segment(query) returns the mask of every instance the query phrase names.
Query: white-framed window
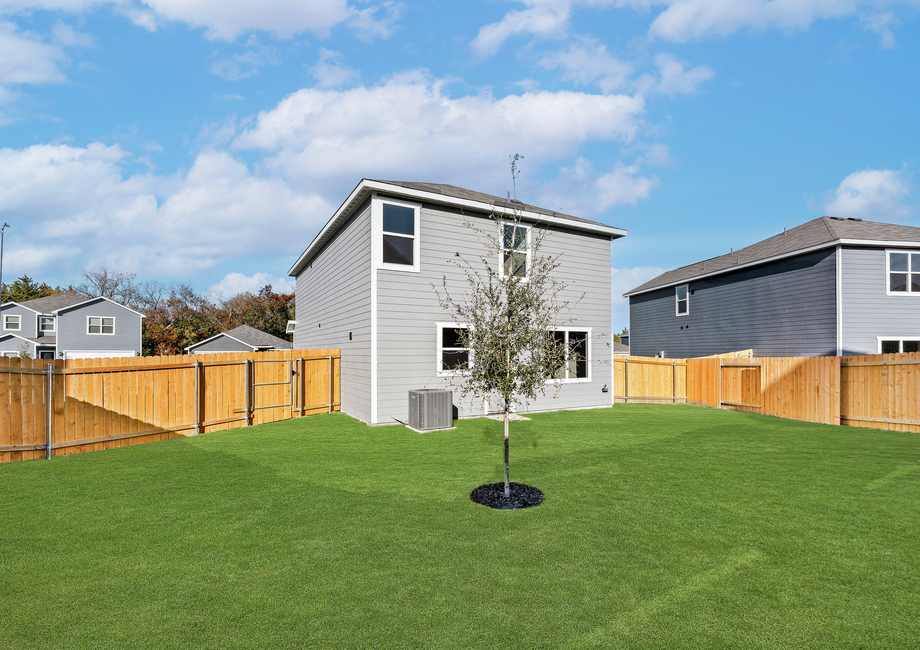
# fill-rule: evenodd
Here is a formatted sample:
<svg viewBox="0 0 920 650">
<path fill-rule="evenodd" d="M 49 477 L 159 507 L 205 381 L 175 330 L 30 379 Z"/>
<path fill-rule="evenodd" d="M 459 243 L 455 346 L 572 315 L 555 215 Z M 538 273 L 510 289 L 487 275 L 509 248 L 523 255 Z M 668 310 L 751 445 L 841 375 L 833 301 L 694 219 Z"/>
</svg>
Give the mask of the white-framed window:
<svg viewBox="0 0 920 650">
<path fill-rule="evenodd" d="M 419 258 L 420 252 L 419 238 L 420 222 L 420 205 L 391 199 L 375 198 L 372 202 L 372 219 L 376 267 L 395 270 L 418 272 L 420 268 Z"/>
<path fill-rule="evenodd" d="M 897 353 L 920 352 L 920 337 L 877 336 L 878 346 L 878 353 L 882 354 Z"/>
<path fill-rule="evenodd" d="M 97 334 L 108 335 L 113 335 L 115 332 L 115 317 L 101 317 L 87 316 L 87 334 L 93 335 Z"/>
<path fill-rule="evenodd" d="M 501 277 L 506 277 L 509 273 L 514 277 L 526 280 L 529 274 L 530 262 L 530 233 L 531 227 L 517 221 L 511 222 L 502 222 L 502 250 L 500 262 Z"/>
<path fill-rule="evenodd" d="M 4 329 L 11 331 L 21 331 L 21 315 L 16 315 L 9 314 L 4 316 Z"/>
<path fill-rule="evenodd" d="M 887 283 L 886 290 L 887 295 L 913 295 L 920 296 L 920 251 L 886 250 Z"/>
<path fill-rule="evenodd" d="M 5 357 L 12 358 L 18 358 L 20 353 L 16 352 L 6 351 L 1 354 Z"/>
<path fill-rule="evenodd" d="M 689 285 L 687 284 L 675 287 L 675 300 L 676 316 L 684 316 L 689 314 Z"/>
<path fill-rule="evenodd" d="M 564 346 L 565 352 L 564 362 L 555 375 L 554 379 L 564 381 L 590 381 L 591 339 L 591 329 L 567 328 L 555 330 L 554 335 L 559 343 Z"/>
<path fill-rule="evenodd" d="M 39 316 L 39 330 L 46 333 L 55 331 L 55 318 L 51 316 Z"/>
<path fill-rule="evenodd" d="M 437 323 L 437 335 L 438 339 L 437 354 L 437 376 L 452 376 L 461 374 L 468 370 L 472 361 L 472 356 L 470 350 L 463 346 L 462 331 L 467 327 L 454 323 Z"/>
</svg>

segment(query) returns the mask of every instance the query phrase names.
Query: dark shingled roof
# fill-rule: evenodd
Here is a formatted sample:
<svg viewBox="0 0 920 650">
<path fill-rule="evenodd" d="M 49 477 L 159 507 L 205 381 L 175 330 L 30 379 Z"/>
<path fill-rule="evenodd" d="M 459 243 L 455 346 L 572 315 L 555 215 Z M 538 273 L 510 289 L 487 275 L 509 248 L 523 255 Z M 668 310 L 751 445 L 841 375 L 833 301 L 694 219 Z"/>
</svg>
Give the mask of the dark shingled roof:
<svg viewBox="0 0 920 650">
<path fill-rule="evenodd" d="M 537 214 L 552 216 L 587 224 L 609 227 L 605 224 L 542 208 L 521 202 L 458 187 L 453 185 L 421 182 L 413 182 L 370 179 L 379 182 L 415 190 L 429 192 L 449 197 L 481 202 L 511 209 L 520 209 Z"/>
<path fill-rule="evenodd" d="M 39 345 L 56 345 L 56 337 L 47 335 L 41 337 L 28 339 L 31 341 Z"/>
<path fill-rule="evenodd" d="M 269 347 L 276 349 L 293 349 L 292 343 L 288 341 L 246 325 L 243 325 L 223 333 L 256 348 Z"/>
<path fill-rule="evenodd" d="M 623 295 L 629 296 L 680 283 L 702 276 L 730 270 L 741 265 L 752 264 L 772 258 L 823 245 L 828 245 L 839 240 L 858 241 L 877 241 L 915 243 L 920 242 L 920 228 L 916 227 L 823 216 L 737 251 L 666 272 Z"/>
<path fill-rule="evenodd" d="M 620 342 L 614 341 L 613 344 L 613 350 L 614 354 L 629 354 L 629 346 L 624 344 Z"/>
<path fill-rule="evenodd" d="M 91 300 L 92 298 L 70 291 L 54 295 L 22 302 L 19 304 L 42 314 L 51 314 L 53 311 Z"/>
</svg>

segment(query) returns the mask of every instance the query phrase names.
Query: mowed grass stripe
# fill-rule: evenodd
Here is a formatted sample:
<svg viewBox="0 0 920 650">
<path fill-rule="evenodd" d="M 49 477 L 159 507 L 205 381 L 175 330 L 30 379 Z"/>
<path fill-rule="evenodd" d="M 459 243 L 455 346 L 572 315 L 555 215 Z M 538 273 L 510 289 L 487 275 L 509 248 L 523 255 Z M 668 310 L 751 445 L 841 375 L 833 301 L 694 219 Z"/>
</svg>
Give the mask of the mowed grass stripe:
<svg viewBox="0 0 920 650">
<path fill-rule="evenodd" d="M 471 503 L 468 493 L 478 485 L 502 480 L 502 423 L 486 420 L 460 421 L 457 430 L 418 435 L 402 427 L 367 427 L 343 415 L 333 414 L 43 461 L 0 466 L 3 522 L 0 526 L 0 648 L 482 647 L 912 647 L 920 636 L 920 540 L 916 524 L 920 510 L 920 437 L 903 433 L 819 425 L 688 406 L 619 405 L 612 409 L 541 414 L 511 426 L 511 479 L 543 489 L 547 501 L 536 509 L 498 512 Z"/>
</svg>

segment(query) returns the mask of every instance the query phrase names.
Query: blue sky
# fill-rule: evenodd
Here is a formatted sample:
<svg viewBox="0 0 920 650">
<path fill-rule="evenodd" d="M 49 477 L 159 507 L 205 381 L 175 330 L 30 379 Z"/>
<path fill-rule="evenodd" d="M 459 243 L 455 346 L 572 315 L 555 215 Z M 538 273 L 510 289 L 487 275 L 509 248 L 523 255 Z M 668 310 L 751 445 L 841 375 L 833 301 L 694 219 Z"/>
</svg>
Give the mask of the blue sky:
<svg viewBox="0 0 920 650">
<path fill-rule="evenodd" d="M 268 283 L 288 290 L 286 270 L 361 177 L 449 183 L 500 195 L 510 189 L 509 154 L 524 155 L 517 195 L 524 201 L 629 229 L 629 237 L 614 243 L 612 277 L 616 296 L 662 271 L 742 247 L 823 214 L 920 225 L 917 186 L 920 93 L 919 0 L 550 0 L 441 2 L 320 0 L 259 4 L 244 0 L 0 0 L 0 219 L 7 221 L 4 279 L 25 274 L 56 285 L 77 282 L 82 269 L 126 270 L 146 279 L 178 280 L 228 295 Z M 615 296 L 614 330 L 629 322 L 625 301 Z"/>
</svg>

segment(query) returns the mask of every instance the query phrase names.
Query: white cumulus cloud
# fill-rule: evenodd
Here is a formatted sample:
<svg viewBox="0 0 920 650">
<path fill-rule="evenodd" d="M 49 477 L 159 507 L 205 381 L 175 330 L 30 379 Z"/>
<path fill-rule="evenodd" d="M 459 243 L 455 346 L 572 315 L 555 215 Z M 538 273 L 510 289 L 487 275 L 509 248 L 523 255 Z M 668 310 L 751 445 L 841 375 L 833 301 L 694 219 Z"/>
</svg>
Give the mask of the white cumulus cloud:
<svg viewBox="0 0 920 650">
<path fill-rule="evenodd" d="M 250 276 L 234 272 L 228 274 L 219 282 L 211 286 L 208 291 L 213 295 L 224 298 L 229 298 L 244 292 L 256 294 L 265 286 L 270 285 L 275 293 L 293 293 L 296 279 L 289 277 L 278 277 L 266 272 L 258 272 Z"/>
<path fill-rule="evenodd" d="M 914 215 L 914 208 L 910 202 L 913 189 L 904 172 L 887 169 L 873 169 L 869 168 L 852 173 L 844 178 L 836 189 L 829 193 L 828 199 L 824 206 L 825 214 L 841 217 L 855 217 L 878 221 L 902 220 Z"/>
<path fill-rule="evenodd" d="M 644 103 L 641 97 L 541 91 L 496 98 L 488 93 L 451 98 L 445 80 L 433 79 L 422 71 L 389 77 L 380 85 L 342 90 L 301 89 L 285 98 L 273 109 L 259 114 L 253 127 L 239 135 L 234 145 L 239 148 L 261 150 L 269 154 L 262 164 L 287 178 L 303 179 L 336 177 L 353 179 L 372 174 L 372 178 L 431 179 L 435 169 L 437 178 L 472 187 L 491 187 L 495 179 L 507 176 L 507 153 L 524 153 L 530 169 L 573 156 L 586 142 L 631 140 L 641 127 Z"/>
</svg>

